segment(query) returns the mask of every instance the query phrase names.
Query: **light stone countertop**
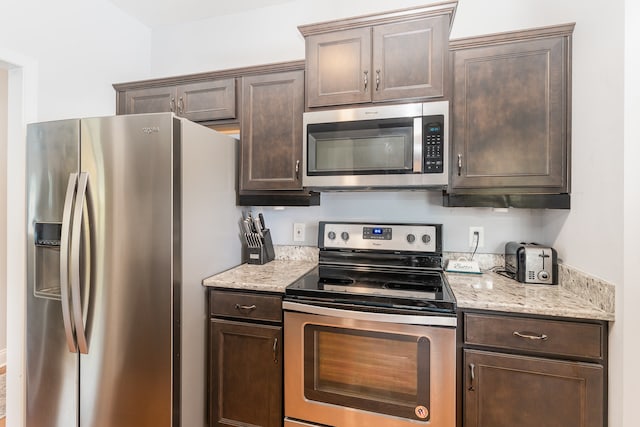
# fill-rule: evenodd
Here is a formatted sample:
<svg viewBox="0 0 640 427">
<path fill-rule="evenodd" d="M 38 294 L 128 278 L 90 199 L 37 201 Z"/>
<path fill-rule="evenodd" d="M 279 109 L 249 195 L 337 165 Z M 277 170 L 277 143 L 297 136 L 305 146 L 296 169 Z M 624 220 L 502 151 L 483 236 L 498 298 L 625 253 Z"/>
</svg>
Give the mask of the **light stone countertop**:
<svg viewBox="0 0 640 427">
<path fill-rule="evenodd" d="M 561 266 L 560 282 L 566 282 L 567 286 L 553 285 L 523 284 L 490 271 L 486 271 L 480 275 L 473 274 L 445 273 L 456 298 L 458 308 L 493 310 L 501 312 L 531 314 L 611 321 L 615 319 L 613 286 L 598 282 L 581 273 Z M 244 264 L 220 273 L 203 280 L 203 286 L 280 293 L 285 293 L 285 288 L 317 265 L 317 249 L 302 247 L 276 247 L 276 260 L 263 265 Z M 492 259 L 487 261 L 487 265 L 495 265 L 500 263 Z"/>
<path fill-rule="evenodd" d="M 458 307 L 463 308 L 481 309 L 514 313 L 524 313 L 586 319 L 613 321 L 615 317 L 613 312 L 606 311 L 583 299 L 563 286 L 555 285 L 523 284 L 493 272 L 485 272 L 481 275 L 454 273 L 446 273 L 448 281 L 455 295 Z"/>
<path fill-rule="evenodd" d="M 213 287 L 251 290 L 256 291 L 284 293 L 287 286 L 312 269 L 316 267 L 317 263 L 313 261 L 294 261 L 277 259 L 263 265 L 247 264 L 243 264 L 205 279 L 202 282 L 204 286 Z"/>
</svg>

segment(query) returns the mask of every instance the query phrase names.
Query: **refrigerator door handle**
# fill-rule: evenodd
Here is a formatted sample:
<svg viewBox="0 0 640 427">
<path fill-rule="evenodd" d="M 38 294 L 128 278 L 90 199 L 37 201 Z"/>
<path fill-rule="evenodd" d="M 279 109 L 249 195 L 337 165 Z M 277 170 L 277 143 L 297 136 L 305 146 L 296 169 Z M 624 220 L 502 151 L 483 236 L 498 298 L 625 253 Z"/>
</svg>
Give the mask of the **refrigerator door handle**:
<svg viewBox="0 0 640 427">
<path fill-rule="evenodd" d="M 87 172 L 81 172 L 78 179 L 78 185 L 76 195 L 71 236 L 71 260 L 70 265 L 72 312 L 75 326 L 78 351 L 83 354 L 88 354 L 88 349 L 87 336 L 83 317 L 83 307 L 80 286 L 80 276 L 81 272 L 80 265 L 80 258 L 81 228 L 83 220 L 83 210 L 86 202 L 88 207 L 91 202 L 90 197 L 89 176 Z M 90 283 L 86 283 L 84 291 L 87 296 L 90 291 Z M 91 241 L 87 242 L 90 246 Z"/>
<path fill-rule="evenodd" d="M 77 353 L 77 347 L 74 335 L 75 335 L 74 326 L 71 314 L 69 288 L 69 248 L 70 230 L 72 215 L 73 202 L 75 193 L 78 174 L 72 172 L 69 176 L 64 205 L 60 247 L 60 284 L 62 308 L 63 320 L 66 338 L 69 351 L 73 353 Z"/>
</svg>

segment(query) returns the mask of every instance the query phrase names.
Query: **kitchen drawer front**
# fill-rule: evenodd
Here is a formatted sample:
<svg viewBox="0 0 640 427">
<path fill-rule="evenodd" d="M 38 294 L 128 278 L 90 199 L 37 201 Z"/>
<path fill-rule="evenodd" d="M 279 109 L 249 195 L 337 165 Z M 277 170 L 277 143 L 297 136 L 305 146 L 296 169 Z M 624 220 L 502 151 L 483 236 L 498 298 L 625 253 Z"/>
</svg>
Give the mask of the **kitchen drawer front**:
<svg viewBox="0 0 640 427">
<path fill-rule="evenodd" d="M 604 326 L 597 324 L 527 318 L 469 313 L 465 313 L 464 320 L 465 331 L 464 336 L 465 344 L 495 347 L 505 349 L 525 351 L 529 351 L 566 357 L 585 358 L 602 360 L 604 356 Z"/>
<path fill-rule="evenodd" d="M 217 316 L 273 322 L 282 322 L 282 300 L 281 296 L 269 295 L 264 295 L 257 293 L 249 293 L 226 291 L 214 290 L 210 292 L 210 312 L 211 316 Z"/>
</svg>

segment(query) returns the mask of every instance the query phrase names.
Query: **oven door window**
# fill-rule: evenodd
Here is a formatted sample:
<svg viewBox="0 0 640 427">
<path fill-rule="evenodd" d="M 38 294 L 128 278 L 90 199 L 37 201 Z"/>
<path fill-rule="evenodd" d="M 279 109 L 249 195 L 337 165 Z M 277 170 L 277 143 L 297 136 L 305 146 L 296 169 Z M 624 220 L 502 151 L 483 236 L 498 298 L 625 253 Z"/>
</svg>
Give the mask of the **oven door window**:
<svg viewBox="0 0 640 427">
<path fill-rule="evenodd" d="M 348 175 L 371 174 L 396 174 L 413 172 L 413 118 L 397 119 L 373 120 L 324 124 L 311 124 L 307 125 L 308 175 Z"/>
<path fill-rule="evenodd" d="M 306 325 L 304 332 L 304 387 L 305 397 L 310 400 L 348 407 L 421 421 L 428 421 L 430 408 L 430 377 L 429 373 L 430 359 L 430 340 L 424 337 L 312 325 Z"/>
</svg>

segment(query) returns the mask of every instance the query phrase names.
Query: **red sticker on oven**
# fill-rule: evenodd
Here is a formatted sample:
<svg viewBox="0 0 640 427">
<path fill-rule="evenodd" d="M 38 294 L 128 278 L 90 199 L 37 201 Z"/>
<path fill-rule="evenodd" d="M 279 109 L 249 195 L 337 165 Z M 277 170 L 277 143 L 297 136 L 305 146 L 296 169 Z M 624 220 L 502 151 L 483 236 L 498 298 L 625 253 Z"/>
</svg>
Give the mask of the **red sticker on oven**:
<svg viewBox="0 0 640 427">
<path fill-rule="evenodd" d="M 424 406 L 420 405 L 415 408 L 415 413 L 417 417 L 421 419 L 425 419 L 427 418 L 429 413 L 427 408 Z"/>
</svg>

